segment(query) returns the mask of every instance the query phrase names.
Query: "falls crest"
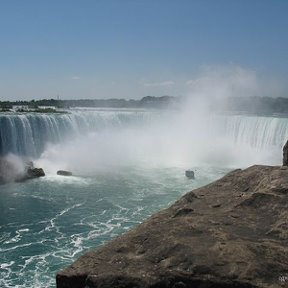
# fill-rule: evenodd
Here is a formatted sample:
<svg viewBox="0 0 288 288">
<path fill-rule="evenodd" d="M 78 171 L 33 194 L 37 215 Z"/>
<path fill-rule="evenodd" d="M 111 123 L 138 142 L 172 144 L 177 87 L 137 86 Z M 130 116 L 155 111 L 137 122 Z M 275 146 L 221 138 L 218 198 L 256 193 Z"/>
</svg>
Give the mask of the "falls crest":
<svg viewBox="0 0 288 288">
<path fill-rule="evenodd" d="M 199 138 L 199 130 L 201 130 L 201 136 L 205 130 L 206 137 L 203 138 L 203 142 L 207 141 L 213 137 L 213 139 L 221 139 L 234 145 L 240 147 L 248 147 L 259 151 L 267 149 L 280 149 L 283 145 L 288 137 L 288 118 L 262 117 L 239 115 L 210 115 L 198 121 L 203 124 L 194 123 L 193 125 L 181 122 L 176 112 L 134 111 L 109 110 L 105 111 L 100 110 L 98 111 L 75 111 L 65 114 L 43 114 L 29 113 L 20 115 L 12 114 L 2 114 L 0 117 L 0 155 L 6 155 L 12 153 L 17 155 L 38 158 L 45 150 L 48 144 L 52 144 L 63 143 L 67 140 L 75 139 L 83 137 L 92 133 L 96 134 L 105 131 L 111 133 L 125 131 L 130 128 L 136 131 L 142 131 L 142 135 L 136 134 L 138 138 L 143 138 L 142 144 L 145 150 L 145 142 L 149 138 L 158 138 L 162 136 L 161 141 L 161 145 L 178 142 L 186 142 L 189 150 L 189 144 Z M 134 146 L 142 146 L 139 139 Z M 117 145 L 117 138 L 114 137 L 115 145 Z M 177 145 L 171 148 L 180 149 Z M 132 136 L 126 141 L 132 141 Z M 124 136 L 121 139 L 122 143 L 125 139 Z M 159 144 L 155 139 L 155 146 Z M 156 127 L 152 131 L 150 127 Z"/>
<path fill-rule="evenodd" d="M 105 129 L 118 129 L 121 127 L 133 124 L 134 125 L 141 123 L 147 118 L 147 113 L 135 111 L 126 111 L 122 112 L 116 111 L 73 111 L 75 112 L 64 114 L 38 114 L 34 113 L 20 114 L 6 114 L 0 115 L 0 155 L 4 155 L 11 153 L 22 156 L 37 157 L 43 152 L 48 143 L 53 144 L 64 142 L 65 140 L 82 136 L 90 132 L 96 132 Z"/>
<path fill-rule="evenodd" d="M 254 148 L 259 149 L 263 149 L 271 147 L 282 147 L 286 141 L 288 136 L 288 118 L 264 117 L 248 116 L 244 116 L 234 115 L 232 116 L 227 116 L 217 117 L 220 121 L 220 127 L 224 128 L 223 134 L 227 137 L 231 139 L 235 144 L 243 145 L 247 145 Z"/>
</svg>

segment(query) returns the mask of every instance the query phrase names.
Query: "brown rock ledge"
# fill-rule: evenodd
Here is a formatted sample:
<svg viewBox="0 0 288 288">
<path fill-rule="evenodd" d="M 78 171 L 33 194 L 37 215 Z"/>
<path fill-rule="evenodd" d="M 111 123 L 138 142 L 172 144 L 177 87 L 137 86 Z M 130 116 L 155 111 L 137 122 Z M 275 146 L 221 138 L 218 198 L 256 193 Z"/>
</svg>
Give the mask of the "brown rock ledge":
<svg viewBox="0 0 288 288">
<path fill-rule="evenodd" d="M 57 288 L 86 288 L 90 287 L 113 288 L 127 287 L 152 288 L 225 287 L 265 287 L 269 288 L 288 287 L 288 167 L 253 166 L 247 169 L 232 171 L 221 179 L 201 188 L 188 193 L 170 207 L 152 216 L 143 223 L 122 236 L 118 237 L 97 250 L 88 252 L 71 265 L 57 274 Z"/>
</svg>

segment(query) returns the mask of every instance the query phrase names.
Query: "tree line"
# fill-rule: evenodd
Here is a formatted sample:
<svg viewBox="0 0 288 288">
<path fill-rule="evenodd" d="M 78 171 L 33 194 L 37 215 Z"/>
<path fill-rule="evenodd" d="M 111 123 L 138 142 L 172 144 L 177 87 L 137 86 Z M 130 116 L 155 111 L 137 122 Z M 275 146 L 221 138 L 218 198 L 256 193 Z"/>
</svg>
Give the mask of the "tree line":
<svg viewBox="0 0 288 288">
<path fill-rule="evenodd" d="M 132 99 L 126 100 L 128 99 L 87 99 L 69 100 L 47 99 L 36 100 L 26 101 L 0 101 L 0 107 L 3 109 L 12 109 L 13 106 L 27 106 L 32 109 L 36 109 L 42 106 L 51 106 L 62 109 L 64 108 L 83 107 L 99 107 L 122 108 L 165 108 L 170 105 L 176 104 L 179 101 L 177 97 L 169 96 L 153 97 L 155 96 L 146 96 L 139 100 Z"/>
<path fill-rule="evenodd" d="M 154 108 L 163 109 L 172 107 L 178 109 L 186 99 L 184 97 L 164 96 L 159 97 L 151 96 L 146 96 L 139 100 L 133 99 L 87 99 L 69 100 L 47 99 L 24 101 L 0 101 L 0 107 L 2 111 L 8 111 L 14 106 L 27 106 L 32 109 L 36 109 L 42 106 L 52 106 L 61 109 L 66 109 L 76 107 L 81 107 L 126 108 Z M 249 97 L 230 97 L 220 100 L 211 100 L 207 102 L 211 111 L 220 112 L 240 112 L 257 115 L 288 114 L 288 98 L 280 97 L 276 98 L 268 97 L 253 96 Z"/>
</svg>

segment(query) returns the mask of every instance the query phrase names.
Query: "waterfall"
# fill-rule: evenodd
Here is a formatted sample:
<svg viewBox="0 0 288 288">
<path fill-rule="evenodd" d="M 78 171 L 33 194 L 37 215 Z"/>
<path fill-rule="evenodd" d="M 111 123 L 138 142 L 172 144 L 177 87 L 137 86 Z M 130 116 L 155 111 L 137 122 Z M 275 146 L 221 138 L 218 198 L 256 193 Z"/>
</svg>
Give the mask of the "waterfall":
<svg viewBox="0 0 288 288">
<path fill-rule="evenodd" d="M 116 129 L 126 125 L 135 125 L 150 119 L 144 111 L 117 111 L 109 110 L 87 111 L 83 111 L 74 111 L 70 113 L 60 114 L 55 113 L 49 114 L 32 113 L 18 114 L 5 113 L 0 115 L 0 155 L 4 155 L 11 153 L 22 156 L 37 157 L 43 152 L 48 143 L 56 144 L 72 138 L 83 135 L 89 132 L 96 132 L 103 129 Z"/>
<path fill-rule="evenodd" d="M 280 148 L 284 145 L 288 138 L 288 118 L 266 117 L 238 115 L 233 115 L 229 116 L 217 116 L 220 121 L 220 128 L 223 134 L 237 145 L 245 145 L 259 150 L 267 148 L 276 147 Z"/>
<path fill-rule="evenodd" d="M 142 130 L 149 137 L 155 137 L 167 130 L 166 124 L 170 130 L 167 139 L 172 138 L 177 138 L 179 142 L 187 139 L 181 137 L 186 133 L 191 134 L 192 141 L 199 135 L 194 130 L 204 130 L 208 136 L 213 135 L 213 137 L 222 138 L 239 146 L 243 145 L 260 150 L 263 149 L 275 148 L 280 149 L 288 138 L 288 118 L 264 117 L 237 115 L 211 115 L 206 117 L 206 119 L 198 119 L 205 124 L 198 127 L 194 122 L 192 126 L 182 122 L 177 124 L 178 115 L 176 111 L 172 112 L 136 110 L 76 110 L 69 113 L 61 114 L 54 113 L 50 114 L 29 113 L 21 114 L 4 113 L 0 115 L 0 155 L 5 155 L 11 153 L 18 155 L 32 157 L 39 157 L 48 144 L 54 144 L 61 143 L 69 139 L 84 137 L 90 132 L 97 133 L 100 131 L 120 132 L 122 128 L 132 127 L 135 129 Z M 154 135 L 149 135 L 148 127 L 156 126 L 159 128 Z M 182 134 L 178 133 L 183 130 Z"/>
</svg>

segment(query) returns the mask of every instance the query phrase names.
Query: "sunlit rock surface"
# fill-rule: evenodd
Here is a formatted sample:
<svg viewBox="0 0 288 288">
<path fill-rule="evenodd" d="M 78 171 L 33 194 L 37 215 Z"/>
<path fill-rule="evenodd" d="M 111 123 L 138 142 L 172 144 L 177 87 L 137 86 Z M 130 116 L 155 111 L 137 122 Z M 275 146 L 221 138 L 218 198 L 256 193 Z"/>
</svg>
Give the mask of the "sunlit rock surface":
<svg viewBox="0 0 288 288">
<path fill-rule="evenodd" d="M 176 288 L 195 287 L 285 287 L 288 273 L 288 167 L 253 166 L 245 170 L 235 170 L 216 182 L 188 193 L 169 208 L 154 215 L 137 227 L 94 251 L 89 252 L 81 257 L 69 267 L 57 274 L 57 288 L 112 287 L 172 287 Z"/>
</svg>

